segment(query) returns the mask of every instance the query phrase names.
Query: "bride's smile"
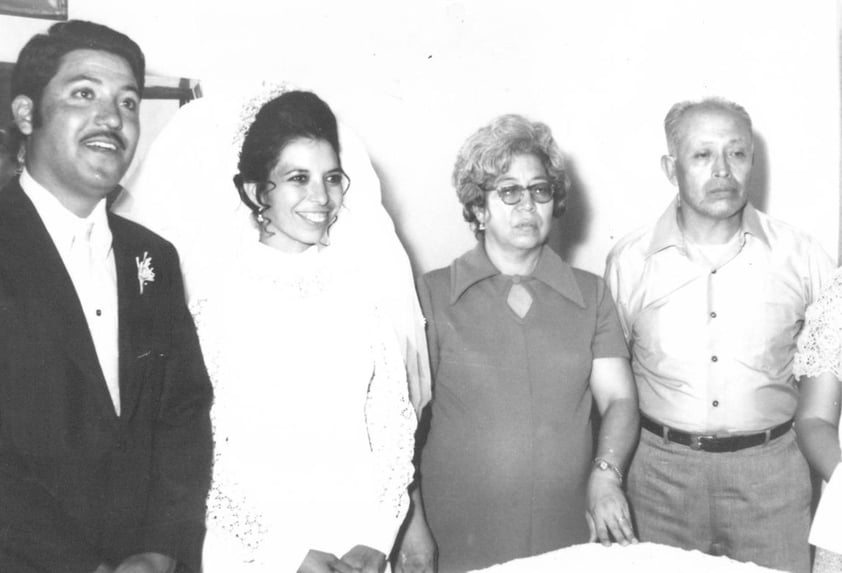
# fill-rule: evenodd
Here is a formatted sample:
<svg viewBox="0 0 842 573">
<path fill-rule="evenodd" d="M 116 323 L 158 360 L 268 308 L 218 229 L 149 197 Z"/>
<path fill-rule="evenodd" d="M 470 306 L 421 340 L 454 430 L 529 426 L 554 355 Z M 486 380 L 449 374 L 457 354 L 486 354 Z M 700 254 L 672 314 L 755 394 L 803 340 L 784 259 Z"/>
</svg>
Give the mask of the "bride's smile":
<svg viewBox="0 0 842 573">
<path fill-rule="evenodd" d="M 268 187 L 262 198 L 266 207 L 261 213 L 266 222 L 263 226 L 261 241 L 268 245 L 285 252 L 292 253 L 301 252 L 320 242 L 337 215 L 349 182 L 342 170 L 336 153 L 328 141 L 306 138 L 298 138 L 291 141 L 281 150 L 277 163 L 270 173 Z"/>
</svg>

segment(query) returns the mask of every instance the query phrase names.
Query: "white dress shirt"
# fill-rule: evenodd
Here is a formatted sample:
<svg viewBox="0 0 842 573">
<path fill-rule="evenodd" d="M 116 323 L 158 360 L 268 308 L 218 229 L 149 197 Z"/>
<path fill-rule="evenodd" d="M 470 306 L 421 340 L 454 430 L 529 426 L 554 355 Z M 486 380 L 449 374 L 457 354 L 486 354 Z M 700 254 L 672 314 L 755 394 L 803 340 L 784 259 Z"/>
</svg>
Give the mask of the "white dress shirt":
<svg viewBox="0 0 842 573">
<path fill-rule="evenodd" d="M 105 201 L 100 201 L 88 217 L 80 218 L 64 207 L 56 197 L 36 181 L 25 169 L 20 178 L 21 188 L 33 204 L 58 251 L 72 281 L 81 304 L 94 344 L 99 363 L 107 385 L 116 413 L 120 415 L 119 369 L 119 334 L 117 280 L 110 228 L 108 224 Z"/>
<path fill-rule="evenodd" d="M 606 279 L 615 299 L 631 352 L 641 411 L 660 422 L 684 431 L 707 433 L 753 432 L 772 427 L 791 419 L 795 411 L 798 394 L 792 370 L 793 355 L 807 308 L 830 278 L 833 268 L 832 261 L 816 242 L 807 235 L 746 205 L 736 240 L 719 250 L 688 244 L 678 223 L 675 200 L 657 222 L 620 240 L 608 257 Z"/>
</svg>

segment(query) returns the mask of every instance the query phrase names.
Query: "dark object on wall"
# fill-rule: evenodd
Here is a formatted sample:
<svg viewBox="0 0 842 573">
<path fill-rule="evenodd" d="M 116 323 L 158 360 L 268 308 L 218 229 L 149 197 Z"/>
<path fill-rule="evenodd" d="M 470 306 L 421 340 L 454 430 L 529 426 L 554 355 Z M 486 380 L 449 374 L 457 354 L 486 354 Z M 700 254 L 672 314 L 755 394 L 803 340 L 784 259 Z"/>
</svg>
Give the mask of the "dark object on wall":
<svg viewBox="0 0 842 573">
<path fill-rule="evenodd" d="M 6 14 L 18 16 L 49 19 L 56 20 L 67 20 L 68 16 L 68 0 L 0 0 L 0 14 Z"/>
<path fill-rule="evenodd" d="M 146 86 L 143 94 L 143 100 L 159 99 L 172 100 L 178 100 L 179 105 L 183 105 L 189 101 L 201 96 L 201 89 L 198 81 L 185 78 L 175 78 L 153 75 L 147 75 L 145 82 Z M 9 85 L 14 64 L 10 62 L 0 62 L 0 125 L 4 125 L 12 120 L 11 112 L 10 89 Z M 0 5 L 4 5 L 5 0 L 0 0 Z"/>
</svg>

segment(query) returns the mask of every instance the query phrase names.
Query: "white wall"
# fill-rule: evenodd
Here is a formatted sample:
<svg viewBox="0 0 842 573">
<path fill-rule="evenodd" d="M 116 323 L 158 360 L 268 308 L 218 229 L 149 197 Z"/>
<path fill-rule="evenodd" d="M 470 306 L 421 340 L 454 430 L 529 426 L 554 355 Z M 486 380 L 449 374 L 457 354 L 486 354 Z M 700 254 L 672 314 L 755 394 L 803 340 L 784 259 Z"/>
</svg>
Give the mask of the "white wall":
<svg viewBox="0 0 842 573">
<path fill-rule="evenodd" d="M 448 179 L 455 155 L 464 137 L 499 113 L 520 112 L 549 124 L 573 165 L 575 185 L 569 213 L 562 220 L 554 240 L 564 241 L 563 251 L 574 264 L 601 273 L 605 255 L 617 237 L 657 217 L 674 193 L 658 167 L 664 148 L 661 122 L 669 106 L 678 100 L 718 93 L 742 103 L 752 114 L 761 145 L 756 181 L 760 204 L 773 215 L 809 230 L 836 256 L 839 224 L 840 86 L 836 0 L 589 0 L 518 0 L 314 1 L 238 0 L 225 9 L 216 2 L 157 0 L 70 0 L 70 17 L 98 20 L 130 34 L 145 48 L 151 72 L 203 79 L 207 93 L 243 75 L 290 79 L 318 90 L 365 139 L 386 189 L 385 201 L 419 271 L 443 265 L 473 244 Z M 0 59 L 13 61 L 26 38 L 50 22 L 0 16 Z"/>
</svg>

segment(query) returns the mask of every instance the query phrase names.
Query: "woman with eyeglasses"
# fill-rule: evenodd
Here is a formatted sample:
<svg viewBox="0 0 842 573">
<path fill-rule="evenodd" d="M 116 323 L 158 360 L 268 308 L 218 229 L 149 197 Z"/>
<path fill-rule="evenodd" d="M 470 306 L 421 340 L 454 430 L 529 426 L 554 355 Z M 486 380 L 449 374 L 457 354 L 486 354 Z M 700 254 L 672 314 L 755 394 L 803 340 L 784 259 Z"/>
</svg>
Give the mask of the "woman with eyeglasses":
<svg viewBox="0 0 842 573">
<path fill-rule="evenodd" d="M 516 115 L 504 115 L 474 133 L 461 148 L 452 177 L 466 220 L 474 229 L 478 244 L 447 267 L 426 274 L 419 283 L 419 294 L 426 319 L 433 385 L 428 431 L 421 455 L 420 485 L 429 526 L 439 550 L 439 572 L 467 571 L 588 541 L 636 543 L 622 486 L 623 474 L 638 435 L 637 401 L 624 338 L 612 299 L 601 277 L 570 267 L 546 245 L 553 218 L 562 213 L 570 184 L 563 157 L 547 125 Z M 592 427 L 592 403 L 602 416 L 596 444 Z M 418 530 L 410 527 L 408 539 Z"/>
</svg>

